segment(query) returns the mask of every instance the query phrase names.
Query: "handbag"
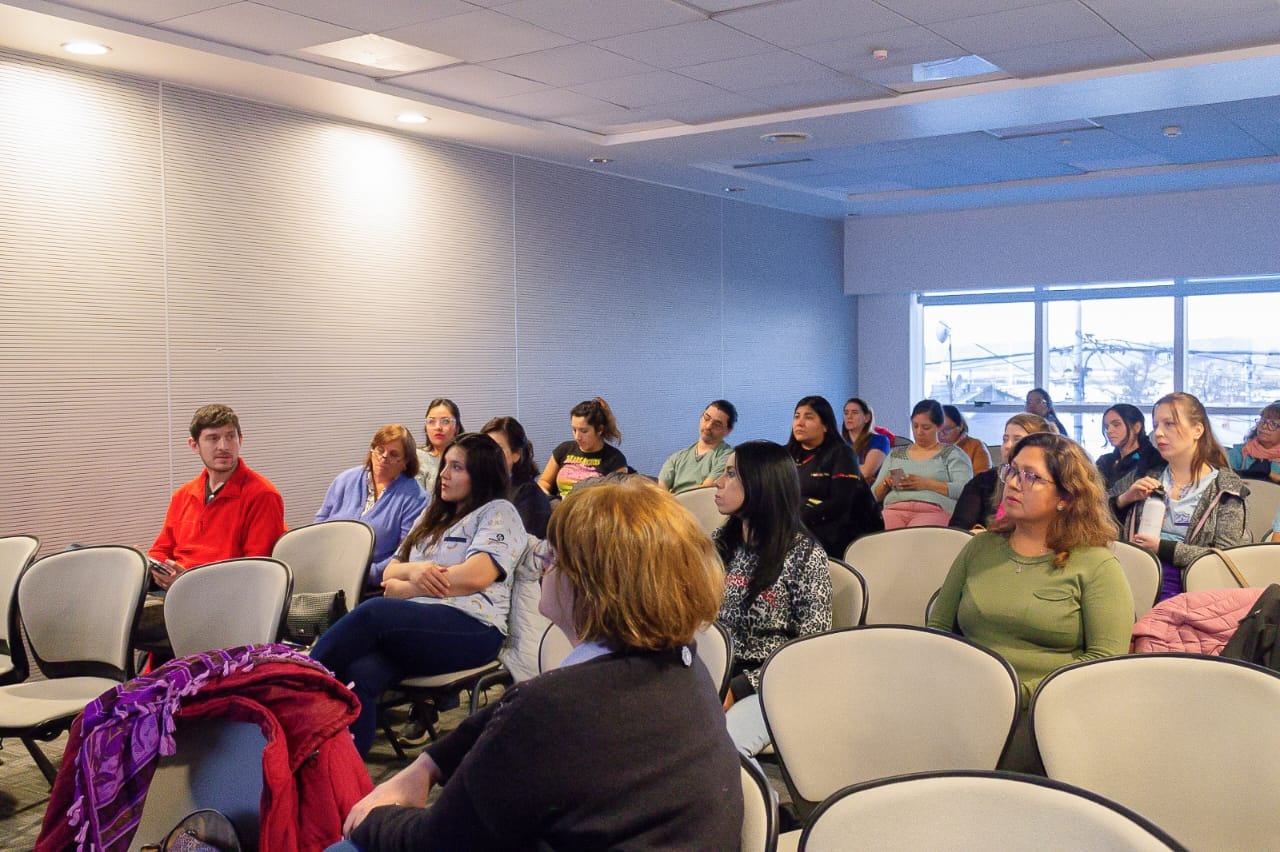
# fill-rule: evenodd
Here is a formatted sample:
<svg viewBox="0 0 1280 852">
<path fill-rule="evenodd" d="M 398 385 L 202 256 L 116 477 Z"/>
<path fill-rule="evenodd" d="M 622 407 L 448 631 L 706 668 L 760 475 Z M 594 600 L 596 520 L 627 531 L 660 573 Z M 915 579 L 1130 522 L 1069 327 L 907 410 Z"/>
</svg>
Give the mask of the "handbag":
<svg viewBox="0 0 1280 852">
<path fill-rule="evenodd" d="M 291 596 L 289 609 L 285 625 L 285 640 L 306 646 L 312 643 L 348 611 L 344 589 L 335 592 L 301 593 Z"/>
<path fill-rule="evenodd" d="M 1250 587 L 1249 583 L 1235 564 L 1233 560 L 1221 548 L 1210 548 L 1222 561 L 1241 589 Z"/>
<path fill-rule="evenodd" d="M 209 809 L 202 809 L 191 812 L 172 828 L 160 844 L 148 844 L 141 847 L 144 852 L 241 852 L 242 846 L 234 824 L 220 811 Z"/>
</svg>

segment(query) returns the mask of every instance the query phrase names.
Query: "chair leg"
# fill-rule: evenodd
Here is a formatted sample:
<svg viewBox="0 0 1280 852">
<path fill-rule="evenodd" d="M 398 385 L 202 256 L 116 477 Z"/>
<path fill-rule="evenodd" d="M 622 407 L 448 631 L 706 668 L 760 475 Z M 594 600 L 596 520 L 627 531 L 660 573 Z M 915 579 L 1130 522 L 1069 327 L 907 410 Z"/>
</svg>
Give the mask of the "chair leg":
<svg viewBox="0 0 1280 852">
<path fill-rule="evenodd" d="M 408 762 L 408 757 L 400 743 L 398 737 L 392 728 L 385 710 L 380 709 L 378 723 L 381 730 L 393 749 L 396 756 L 401 762 Z"/>
<path fill-rule="evenodd" d="M 46 778 L 51 788 L 53 786 L 57 770 L 49 760 L 37 746 L 33 740 L 26 738 L 22 738 L 21 740 L 33 760 L 40 769 Z"/>
</svg>

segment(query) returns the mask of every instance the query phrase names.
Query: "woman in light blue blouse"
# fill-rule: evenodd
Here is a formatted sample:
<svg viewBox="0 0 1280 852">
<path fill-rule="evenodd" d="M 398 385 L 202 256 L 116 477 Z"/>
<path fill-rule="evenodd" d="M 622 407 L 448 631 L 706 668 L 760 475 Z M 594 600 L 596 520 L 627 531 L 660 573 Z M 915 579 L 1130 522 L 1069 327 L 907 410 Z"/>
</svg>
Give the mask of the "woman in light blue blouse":
<svg viewBox="0 0 1280 852">
<path fill-rule="evenodd" d="M 873 489 L 876 498 L 883 501 L 885 530 L 913 526 L 946 526 L 965 485 L 973 476 L 973 467 L 968 455 L 957 446 L 939 442 L 938 432 L 944 421 L 943 408 L 936 400 L 926 399 L 916 404 L 912 412 L 911 421 L 914 443 L 909 446 L 894 448 L 882 465 Z"/>
<path fill-rule="evenodd" d="M 352 682 L 363 709 L 351 729 L 359 752 L 366 755 L 374 738 L 378 695 L 404 677 L 438 674 L 476 667 L 495 659 L 507 630 L 512 572 L 525 547 L 527 536 L 515 507 L 505 499 L 509 481 L 502 449 L 489 436 L 468 433 L 458 437 L 446 448 L 430 504 L 384 572 L 384 597 L 366 601 L 341 618 L 317 643 L 311 656 L 334 671 L 341 681 Z"/>
<path fill-rule="evenodd" d="M 315 518 L 317 522 L 332 520 L 360 520 L 370 525 L 375 535 L 372 557 L 365 583 L 366 588 L 379 589 L 385 568 L 425 507 L 428 497 L 415 478 L 419 469 L 415 438 L 407 428 L 399 424 L 390 424 L 379 429 L 373 437 L 364 464 L 344 471 L 332 483 Z"/>
</svg>

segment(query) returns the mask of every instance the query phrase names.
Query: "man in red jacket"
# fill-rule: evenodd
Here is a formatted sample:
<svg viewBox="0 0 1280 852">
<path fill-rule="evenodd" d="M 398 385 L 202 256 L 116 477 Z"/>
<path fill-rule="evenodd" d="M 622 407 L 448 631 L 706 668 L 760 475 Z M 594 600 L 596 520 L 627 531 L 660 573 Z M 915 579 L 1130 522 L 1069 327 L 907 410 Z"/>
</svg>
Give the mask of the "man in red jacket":
<svg viewBox="0 0 1280 852">
<path fill-rule="evenodd" d="M 224 559 L 270 555 L 276 541 L 285 531 L 282 496 L 268 479 L 251 470 L 240 457 L 242 438 L 238 417 L 228 405 L 214 404 L 198 408 L 191 422 L 188 444 L 204 463 L 204 471 L 173 493 L 163 526 L 148 554 L 155 563 L 151 574 L 159 587 L 167 589 L 177 576 L 188 569 Z"/>
</svg>

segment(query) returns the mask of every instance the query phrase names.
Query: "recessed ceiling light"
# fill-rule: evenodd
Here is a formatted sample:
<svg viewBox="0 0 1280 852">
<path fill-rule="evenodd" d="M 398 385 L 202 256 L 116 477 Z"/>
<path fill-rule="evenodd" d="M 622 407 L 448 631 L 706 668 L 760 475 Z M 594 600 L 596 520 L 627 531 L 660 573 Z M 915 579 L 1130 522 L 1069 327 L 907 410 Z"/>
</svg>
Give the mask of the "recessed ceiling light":
<svg viewBox="0 0 1280 852">
<path fill-rule="evenodd" d="M 1181 126 L 1173 125 L 1163 127 L 1162 131 L 1163 135 L 1168 138 L 1175 138 L 1181 135 L 1183 131 Z"/>
<path fill-rule="evenodd" d="M 725 187 L 723 192 L 732 193 L 746 192 L 746 187 Z"/>
<path fill-rule="evenodd" d="M 811 138 L 809 133 L 797 131 L 785 131 L 765 134 L 760 137 L 761 140 L 773 144 L 796 144 L 806 142 Z"/>
<path fill-rule="evenodd" d="M 413 112 L 404 112 L 397 115 L 397 120 L 402 123 L 411 124 L 421 124 L 426 123 L 429 119 L 425 116 L 419 113 Z"/>
<path fill-rule="evenodd" d="M 100 43 L 89 41 L 80 40 L 63 43 L 61 46 L 66 52 L 78 55 L 94 56 L 103 55 L 110 52 L 110 48 Z"/>
<path fill-rule="evenodd" d="M 603 157 L 591 157 L 588 161 L 589 163 L 599 165 L 607 164 L 613 161 L 609 158 Z"/>
</svg>

